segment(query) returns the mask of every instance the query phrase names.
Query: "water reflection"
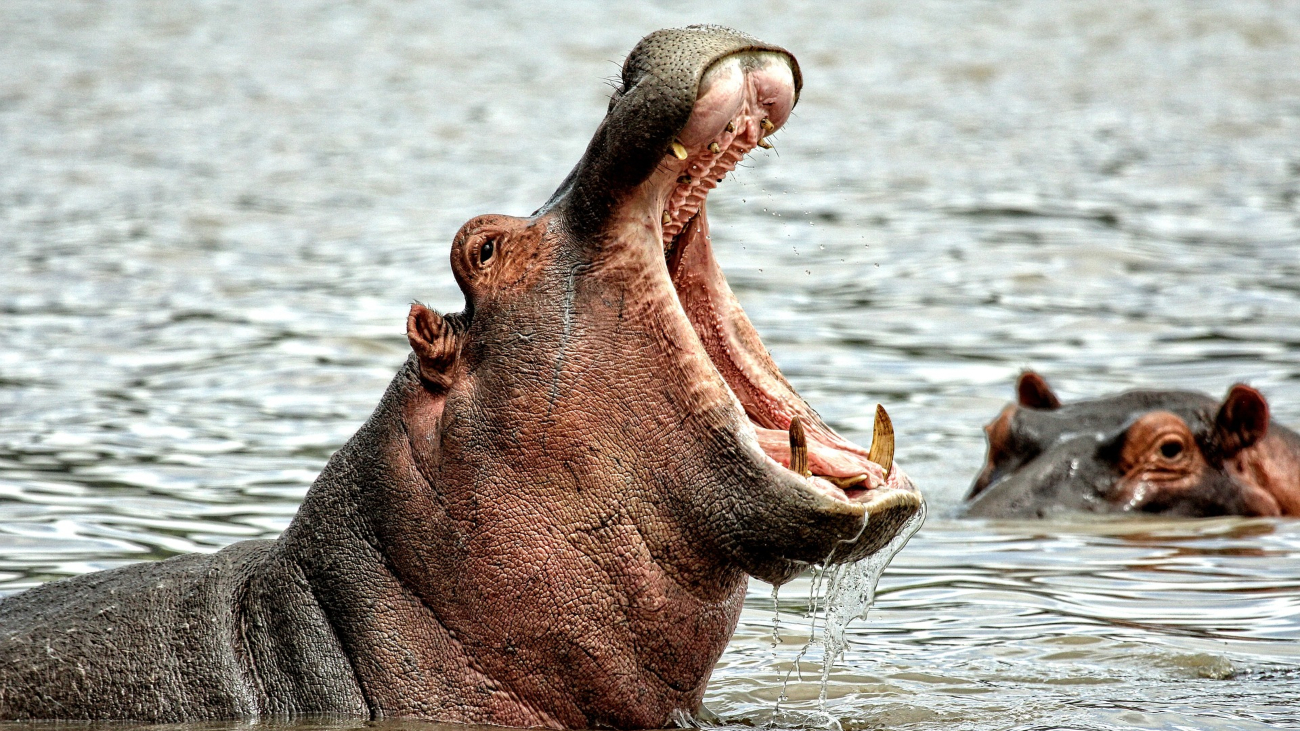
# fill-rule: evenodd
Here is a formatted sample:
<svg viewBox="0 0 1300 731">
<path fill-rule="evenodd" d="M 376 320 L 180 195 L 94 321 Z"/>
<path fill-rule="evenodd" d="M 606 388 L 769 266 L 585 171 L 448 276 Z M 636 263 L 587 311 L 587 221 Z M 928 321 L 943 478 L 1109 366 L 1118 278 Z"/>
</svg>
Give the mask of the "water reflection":
<svg viewBox="0 0 1300 731">
<path fill-rule="evenodd" d="M 1279 4 L 844 2 L 795 7 L 759 0 L 683 5 L 404 3 L 174 4 L 8 1 L 0 6 L 0 592 L 67 575 L 279 534 L 326 457 L 361 424 L 407 351 L 401 328 L 410 300 L 459 309 L 446 255 L 451 234 L 470 216 L 490 211 L 525 214 L 545 199 L 580 154 L 601 116 L 617 61 L 646 30 L 704 20 L 727 23 L 796 50 L 807 87 L 774 152 L 758 154 L 710 197 L 713 241 L 732 284 L 786 374 L 835 427 L 857 442 L 869 442 L 874 404 L 885 402 L 898 430 L 898 460 L 927 492 L 933 518 L 885 575 L 872 621 L 851 626 L 848 656 L 832 673 L 827 710 L 847 728 L 1234 728 L 1297 723 L 1297 531 L 1290 523 L 1262 521 L 1026 525 L 946 521 L 983 459 L 982 425 L 1011 397 L 1014 374 L 1032 364 L 1070 400 L 1137 386 L 1174 386 L 1218 393 L 1240 379 L 1262 389 L 1280 422 L 1300 426 L 1300 68 L 1300 16 Z M 781 590 L 780 641 L 773 646 L 770 590 L 754 586 L 742 625 L 711 687 L 709 704 L 732 723 L 766 723 L 786 671 L 806 640 L 805 585 Z M 817 724 L 817 682 L 794 685 L 781 724 Z M 817 678 L 815 651 L 804 675 Z"/>
</svg>

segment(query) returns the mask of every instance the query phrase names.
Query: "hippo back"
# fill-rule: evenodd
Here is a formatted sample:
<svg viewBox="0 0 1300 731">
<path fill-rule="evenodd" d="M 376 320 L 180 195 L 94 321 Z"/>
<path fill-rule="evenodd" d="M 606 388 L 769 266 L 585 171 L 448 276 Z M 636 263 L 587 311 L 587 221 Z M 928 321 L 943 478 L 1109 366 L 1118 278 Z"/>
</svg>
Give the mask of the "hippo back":
<svg viewBox="0 0 1300 731">
<path fill-rule="evenodd" d="M 280 561 L 273 541 L 250 541 L 236 544 L 212 555 L 190 554 L 159 562 L 144 562 L 45 584 L 0 601 L 0 719 L 49 718 L 128 718 L 149 722 L 264 716 L 346 709 L 365 716 L 366 709 L 350 667 L 324 617 L 288 562 Z M 308 676 L 312 684 L 293 681 Z"/>
</svg>

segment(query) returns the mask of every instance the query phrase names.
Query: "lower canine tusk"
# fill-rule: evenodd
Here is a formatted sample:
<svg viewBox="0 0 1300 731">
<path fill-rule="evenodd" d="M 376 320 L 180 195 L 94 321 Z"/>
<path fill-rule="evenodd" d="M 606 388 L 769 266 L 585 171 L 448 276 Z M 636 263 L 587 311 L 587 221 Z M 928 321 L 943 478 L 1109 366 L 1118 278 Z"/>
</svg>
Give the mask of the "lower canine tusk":
<svg viewBox="0 0 1300 731">
<path fill-rule="evenodd" d="M 790 469 L 804 477 L 810 477 L 811 473 L 808 467 L 807 445 L 806 436 L 799 416 L 794 416 L 791 421 L 789 429 L 790 451 Z"/>
<path fill-rule="evenodd" d="M 878 404 L 874 426 L 872 443 L 869 452 L 868 459 L 880 465 L 884 470 L 887 478 L 892 468 L 894 449 L 894 432 L 891 420 L 883 406 Z"/>
<path fill-rule="evenodd" d="M 673 155 L 679 160 L 686 160 L 688 156 L 688 152 L 685 146 L 679 141 L 673 140 L 671 144 L 671 150 Z"/>
</svg>

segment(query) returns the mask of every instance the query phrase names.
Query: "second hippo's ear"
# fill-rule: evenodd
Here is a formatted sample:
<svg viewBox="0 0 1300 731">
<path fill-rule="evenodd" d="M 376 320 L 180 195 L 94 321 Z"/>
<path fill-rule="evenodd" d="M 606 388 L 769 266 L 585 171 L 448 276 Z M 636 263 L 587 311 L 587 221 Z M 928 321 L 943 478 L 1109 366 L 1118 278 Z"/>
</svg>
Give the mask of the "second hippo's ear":
<svg viewBox="0 0 1300 731">
<path fill-rule="evenodd" d="M 1035 409 L 1048 410 L 1053 410 L 1061 407 L 1061 402 L 1042 376 L 1033 371 L 1026 370 L 1020 374 L 1017 383 L 1017 393 L 1018 403 L 1022 406 Z"/>
<path fill-rule="evenodd" d="M 445 391 L 452 383 L 460 349 L 460 335 L 448 320 L 417 302 L 411 307 L 407 323 L 408 340 L 419 361 L 420 374 L 426 385 L 435 390 Z"/>
<path fill-rule="evenodd" d="M 1270 420 L 1268 404 L 1262 394 L 1249 386 L 1238 384 L 1231 387 L 1215 419 L 1215 437 L 1224 457 L 1230 457 L 1260 441 L 1267 433 Z"/>
</svg>

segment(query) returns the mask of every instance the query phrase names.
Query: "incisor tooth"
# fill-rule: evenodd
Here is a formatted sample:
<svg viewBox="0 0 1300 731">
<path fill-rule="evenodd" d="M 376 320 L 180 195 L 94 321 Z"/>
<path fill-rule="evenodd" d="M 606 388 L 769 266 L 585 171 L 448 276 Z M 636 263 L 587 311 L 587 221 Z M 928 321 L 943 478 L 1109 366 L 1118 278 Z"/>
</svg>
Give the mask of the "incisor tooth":
<svg viewBox="0 0 1300 731">
<path fill-rule="evenodd" d="M 661 220 L 663 225 L 667 225 L 671 223 L 672 219 L 668 211 L 665 210 L 662 214 Z"/>
<path fill-rule="evenodd" d="M 760 125 L 765 134 L 770 133 L 775 129 L 774 124 L 768 118 L 764 118 L 760 121 Z"/>
<path fill-rule="evenodd" d="M 883 406 L 878 404 L 874 426 L 872 443 L 869 452 L 868 459 L 884 468 L 887 478 L 892 468 L 894 449 L 894 433 L 891 420 Z"/>
<path fill-rule="evenodd" d="M 708 147 L 709 151 L 713 154 L 718 154 L 722 151 L 720 145 L 716 142 L 711 142 Z"/>
<path fill-rule="evenodd" d="M 730 133 L 735 131 L 734 123 L 728 122 L 725 129 L 726 132 Z"/>
<path fill-rule="evenodd" d="M 766 149 L 772 149 L 773 145 L 764 138 L 760 138 L 757 143 L 759 147 Z"/>
<path fill-rule="evenodd" d="M 790 449 L 791 453 L 790 462 L 790 469 L 803 477 L 810 477 L 811 473 L 808 467 L 807 445 L 806 436 L 799 416 L 794 416 L 791 421 L 789 431 Z"/>
<path fill-rule="evenodd" d="M 674 156 L 680 160 L 686 160 L 688 156 L 687 148 L 679 141 L 675 140 L 671 144 L 671 149 Z"/>
<path fill-rule="evenodd" d="M 677 182 L 680 184 L 689 184 L 692 180 L 692 176 L 685 174 L 678 177 Z"/>
</svg>

